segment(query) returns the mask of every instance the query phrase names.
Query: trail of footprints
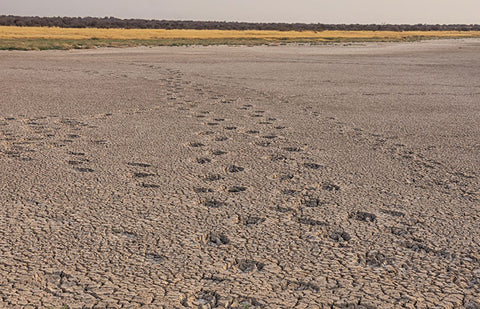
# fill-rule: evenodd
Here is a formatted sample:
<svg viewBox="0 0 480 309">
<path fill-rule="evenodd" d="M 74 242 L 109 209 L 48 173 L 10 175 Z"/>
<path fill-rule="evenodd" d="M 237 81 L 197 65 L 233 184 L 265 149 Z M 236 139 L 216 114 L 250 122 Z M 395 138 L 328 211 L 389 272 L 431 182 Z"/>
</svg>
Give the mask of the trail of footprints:
<svg viewBox="0 0 480 309">
<path fill-rule="evenodd" d="M 255 189 L 240 181 L 250 172 L 247 167 L 234 162 L 228 165 L 228 158 L 232 156 L 231 147 L 221 147 L 227 143 L 235 145 L 236 141 L 249 140 L 256 153 L 263 153 L 262 157 L 251 159 L 259 161 L 257 165 L 270 165 L 278 167 L 278 173 L 266 176 L 275 183 L 274 188 L 282 188 L 278 193 L 285 203 L 272 205 L 264 212 L 252 213 L 251 209 L 240 213 L 241 217 L 235 224 L 247 233 L 264 224 L 272 218 L 286 218 L 301 231 L 299 238 L 313 243 L 327 241 L 344 248 L 357 237 L 355 231 L 346 229 L 336 223 L 320 219 L 312 214 L 327 204 L 340 203 L 336 196 L 343 188 L 336 183 L 328 180 L 312 189 L 298 187 L 295 180 L 316 173 L 321 174 L 328 167 L 325 163 L 312 160 L 307 147 L 301 146 L 285 138 L 281 133 L 290 129 L 266 111 L 247 103 L 239 106 L 234 100 L 219 95 L 208 89 L 205 85 L 184 81 L 179 71 L 169 70 L 164 81 L 167 87 L 166 100 L 170 107 L 195 120 L 205 128 L 191 136 L 191 140 L 183 145 L 192 151 L 190 161 L 202 168 L 192 167 L 193 171 L 209 171 L 198 175 L 198 184 L 190 188 L 198 197 L 196 205 L 210 211 L 230 209 L 233 200 Z M 95 173 L 94 161 L 87 152 L 73 150 L 77 141 L 82 139 L 82 130 L 91 128 L 88 122 L 51 116 L 38 118 L 6 117 L 0 120 L 0 153 L 13 160 L 33 161 L 32 153 L 52 147 L 62 153 L 66 166 L 81 174 Z M 410 164 L 437 171 L 447 178 L 467 179 L 476 176 L 442 170 L 440 163 L 429 160 L 386 137 L 373 135 L 339 122 L 335 119 L 325 119 L 342 134 L 349 134 L 361 141 L 368 140 L 374 147 Z M 230 298 L 212 289 L 202 288 L 194 293 L 187 293 L 178 301 L 185 307 L 214 308 L 220 306 L 227 308 L 260 308 L 266 305 L 254 297 L 238 295 Z M 140 161 L 124 162 L 128 176 L 140 189 L 153 190 L 161 189 L 155 167 L 151 163 Z M 403 240 L 403 246 L 411 251 L 433 254 L 452 259 L 452 254 L 445 250 L 433 249 L 412 236 L 411 225 L 405 224 L 405 228 L 391 226 L 389 233 Z M 382 209 L 378 215 L 360 210 L 352 210 L 346 219 L 377 229 L 377 223 L 384 216 L 407 223 L 409 219 L 405 213 L 394 207 Z M 198 243 L 207 248 L 215 248 L 221 250 L 230 246 L 239 246 L 234 237 L 219 226 L 213 227 L 198 238 Z M 270 262 L 246 252 L 244 256 L 236 256 L 226 269 L 241 274 L 262 273 Z M 381 251 L 372 249 L 357 258 L 360 264 L 371 267 L 378 267 L 389 263 L 387 255 Z M 313 282 L 286 280 L 281 290 L 306 290 L 319 294 L 320 288 Z M 232 113 L 245 121 L 239 124 L 223 115 L 216 115 L 216 104 L 230 107 Z M 146 255 L 146 260 L 159 264 L 163 263 L 168 257 L 152 253 Z M 469 197 L 476 198 L 475 194 L 456 182 L 456 188 Z M 92 140 L 89 144 L 100 147 L 109 144 L 107 140 Z M 206 103 L 196 104 L 193 95 L 204 97 Z M 228 279 L 218 277 L 204 278 L 220 283 Z M 190 98 L 186 89 L 194 93 Z M 112 114 L 106 114 L 101 116 L 106 119 Z M 440 187 L 445 184 L 433 183 Z M 309 181 L 304 179 L 303 185 Z"/>
</svg>

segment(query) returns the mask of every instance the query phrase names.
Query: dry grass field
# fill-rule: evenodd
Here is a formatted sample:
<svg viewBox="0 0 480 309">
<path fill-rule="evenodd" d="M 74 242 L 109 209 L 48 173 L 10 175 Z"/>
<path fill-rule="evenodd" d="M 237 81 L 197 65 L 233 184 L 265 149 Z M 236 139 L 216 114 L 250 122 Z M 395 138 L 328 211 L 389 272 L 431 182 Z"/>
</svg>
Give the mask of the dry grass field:
<svg viewBox="0 0 480 309">
<path fill-rule="evenodd" d="M 63 49 L 105 47 L 177 45 L 250 45 L 300 42 L 319 44 L 330 42 L 386 41 L 412 41 L 425 39 L 442 38 L 480 37 L 480 31 L 407 31 L 403 32 L 387 31 L 323 31 L 319 32 L 309 31 L 279 31 L 251 30 L 244 31 L 232 30 L 176 30 L 154 29 L 112 29 L 78 28 L 38 27 L 26 27 L 0 26 L 0 49 Z"/>
</svg>

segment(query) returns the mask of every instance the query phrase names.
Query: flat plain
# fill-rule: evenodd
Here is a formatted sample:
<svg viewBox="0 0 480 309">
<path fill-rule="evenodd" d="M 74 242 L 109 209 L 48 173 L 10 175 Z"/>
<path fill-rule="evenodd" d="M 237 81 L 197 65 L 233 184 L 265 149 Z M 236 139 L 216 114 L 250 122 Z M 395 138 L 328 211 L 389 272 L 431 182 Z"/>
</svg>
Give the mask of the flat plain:
<svg viewBox="0 0 480 309">
<path fill-rule="evenodd" d="M 406 43 L 362 43 L 321 46 L 257 46 L 253 47 L 203 46 L 21 52 L 0 51 L 0 208 L 0 308 L 239 308 L 480 308 L 480 117 L 480 39 L 459 39 Z"/>
</svg>

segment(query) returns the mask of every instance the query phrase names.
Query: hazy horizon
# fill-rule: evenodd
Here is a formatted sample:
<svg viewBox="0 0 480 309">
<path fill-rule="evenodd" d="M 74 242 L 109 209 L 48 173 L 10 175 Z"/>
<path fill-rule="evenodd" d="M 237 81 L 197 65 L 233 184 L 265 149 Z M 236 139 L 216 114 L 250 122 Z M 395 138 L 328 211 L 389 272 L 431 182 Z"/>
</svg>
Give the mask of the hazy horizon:
<svg viewBox="0 0 480 309">
<path fill-rule="evenodd" d="M 106 17 L 177 20 L 253 22 L 319 23 L 342 24 L 480 24 L 480 2 L 472 0 L 453 1 L 449 0 L 425 0 L 420 3 L 416 0 L 391 1 L 387 0 L 366 0 L 362 1 L 348 0 L 339 0 L 332 2 L 309 0 L 304 0 L 299 3 L 282 0 L 266 0 L 260 1 L 246 0 L 239 2 L 232 0 L 179 0 L 174 3 L 164 0 L 138 0 L 134 2 L 126 0 L 85 0 L 81 2 L 54 0 L 45 0 L 41 2 L 33 0 L 3 0 L 0 4 L 0 15 L 39 16 Z"/>
</svg>

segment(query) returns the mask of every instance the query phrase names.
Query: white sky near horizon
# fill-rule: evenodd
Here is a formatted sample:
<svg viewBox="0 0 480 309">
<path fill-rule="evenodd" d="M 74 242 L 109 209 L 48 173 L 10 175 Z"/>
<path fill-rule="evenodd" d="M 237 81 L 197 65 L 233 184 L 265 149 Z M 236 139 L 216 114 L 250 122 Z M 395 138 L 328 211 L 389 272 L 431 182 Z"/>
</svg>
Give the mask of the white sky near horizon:
<svg viewBox="0 0 480 309">
<path fill-rule="evenodd" d="M 421 23 L 434 24 L 480 24 L 480 0 L 328 0 L 202 0 L 75 0 L 0 0 L 0 15 L 43 16 L 91 16 L 98 17 L 111 16 L 122 18 L 167 19 L 176 20 L 200 20 L 260 22 L 288 22 L 348 24 L 357 23 L 364 24 L 368 23 L 413 24 Z"/>
</svg>

